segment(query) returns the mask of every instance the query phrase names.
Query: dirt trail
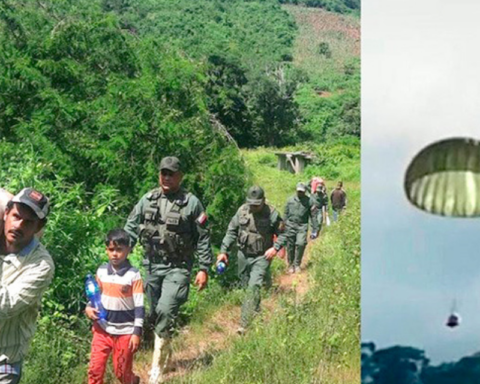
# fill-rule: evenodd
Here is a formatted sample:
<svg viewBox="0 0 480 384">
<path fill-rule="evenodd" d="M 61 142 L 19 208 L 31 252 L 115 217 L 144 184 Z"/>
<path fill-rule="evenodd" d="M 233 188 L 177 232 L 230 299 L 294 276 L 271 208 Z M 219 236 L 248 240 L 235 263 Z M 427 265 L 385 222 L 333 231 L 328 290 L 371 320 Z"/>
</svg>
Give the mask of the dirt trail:
<svg viewBox="0 0 480 384">
<path fill-rule="evenodd" d="M 213 353 L 227 348 L 235 338 L 241 337 L 235 333 L 239 325 L 240 313 L 240 306 L 228 305 L 221 308 L 203 323 L 201 331 L 191 329 L 187 326 L 182 328 L 179 335 L 173 340 L 173 354 L 171 364 L 172 369 L 166 376 L 166 382 L 175 377 L 182 376 L 196 368 L 209 364 L 213 358 Z M 262 315 L 267 322 L 276 307 L 279 295 L 295 291 L 295 299 L 300 301 L 309 288 L 308 273 L 310 242 L 306 249 L 302 262 L 305 267 L 300 273 L 287 274 L 285 266 L 285 273 L 275 278 L 272 295 L 262 300 Z M 152 351 L 150 350 L 135 362 L 134 372 L 140 376 L 142 383 L 147 383 Z"/>
</svg>

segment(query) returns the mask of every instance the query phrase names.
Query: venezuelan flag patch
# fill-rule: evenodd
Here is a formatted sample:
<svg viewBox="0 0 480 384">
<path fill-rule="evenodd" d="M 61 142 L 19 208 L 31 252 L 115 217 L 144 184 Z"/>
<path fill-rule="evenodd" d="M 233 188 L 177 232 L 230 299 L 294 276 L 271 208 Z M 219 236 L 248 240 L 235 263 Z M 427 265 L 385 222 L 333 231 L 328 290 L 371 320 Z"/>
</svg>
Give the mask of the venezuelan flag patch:
<svg viewBox="0 0 480 384">
<path fill-rule="evenodd" d="M 198 220 L 196 220 L 199 225 L 204 226 L 206 223 L 208 218 L 205 212 L 202 212 L 198 218 L 196 219 Z"/>
</svg>

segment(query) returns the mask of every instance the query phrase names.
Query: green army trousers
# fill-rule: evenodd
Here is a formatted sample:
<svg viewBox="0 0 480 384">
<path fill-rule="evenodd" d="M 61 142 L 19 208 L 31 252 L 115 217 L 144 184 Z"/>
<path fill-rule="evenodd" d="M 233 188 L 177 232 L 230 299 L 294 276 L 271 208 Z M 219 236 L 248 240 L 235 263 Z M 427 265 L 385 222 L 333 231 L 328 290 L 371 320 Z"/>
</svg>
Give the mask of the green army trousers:
<svg viewBox="0 0 480 384">
<path fill-rule="evenodd" d="M 322 228 L 323 220 L 323 211 L 321 207 L 320 209 L 318 209 L 315 216 L 316 222 L 317 223 L 312 223 L 312 227 L 315 228 L 317 228 L 317 233 L 321 233 L 320 232 Z M 317 226 L 314 226 L 315 225 Z"/>
<path fill-rule="evenodd" d="M 300 266 L 307 243 L 307 238 L 308 224 L 296 224 L 292 223 L 287 225 L 286 232 L 287 244 L 287 248 L 288 262 L 290 266 Z"/>
<path fill-rule="evenodd" d="M 170 337 L 174 329 L 180 306 L 186 302 L 188 298 L 190 283 L 190 272 L 185 268 L 172 267 L 161 264 L 152 264 L 151 267 L 147 267 L 147 275 L 145 281 L 145 290 L 150 307 L 150 311 L 149 316 L 153 321 L 155 328 L 155 333 L 164 338 Z"/>
<path fill-rule="evenodd" d="M 238 274 L 243 287 L 247 289 L 247 295 L 242 305 L 241 316 L 241 326 L 246 327 L 250 324 L 256 312 L 259 312 L 261 299 L 261 289 L 268 275 L 270 263 L 264 255 L 251 257 L 246 256 L 242 251 L 238 251 Z"/>
</svg>

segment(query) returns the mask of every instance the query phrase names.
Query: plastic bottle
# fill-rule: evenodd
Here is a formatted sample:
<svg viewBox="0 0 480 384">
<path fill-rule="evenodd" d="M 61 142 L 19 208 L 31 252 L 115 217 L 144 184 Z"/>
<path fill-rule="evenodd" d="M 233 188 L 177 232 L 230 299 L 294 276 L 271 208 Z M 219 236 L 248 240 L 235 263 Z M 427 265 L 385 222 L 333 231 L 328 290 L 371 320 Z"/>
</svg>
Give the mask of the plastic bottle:
<svg viewBox="0 0 480 384">
<path fill-rule="evenodd" d="M 98 315 L 99 321 L 103 322 L 106 321 L 107 313 L 103 306 L 101 302 L 101 295 L 99 287 L 94 277 L 90 273 L 86 279 L 85 285 L 85 289 L 88 300 L 89 298 L 90 305 L 94 308 L 98 310 Z"/>
<path fill-rule="evenodd" d="M 217 263 L 216 270 L 217 274 L 222 274 L 224 273 L 226 269 L 226 265 L 225 262 L 221 261 Z"/>
</svg>

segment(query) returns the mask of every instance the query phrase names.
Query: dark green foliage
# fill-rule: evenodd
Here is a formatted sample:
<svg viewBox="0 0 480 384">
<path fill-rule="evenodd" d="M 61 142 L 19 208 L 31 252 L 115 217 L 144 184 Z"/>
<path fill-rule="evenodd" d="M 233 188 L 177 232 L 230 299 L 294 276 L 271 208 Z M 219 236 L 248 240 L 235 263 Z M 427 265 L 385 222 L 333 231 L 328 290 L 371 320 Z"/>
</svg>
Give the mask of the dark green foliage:
<svg viewBox="0 0 480 384">
<path fill-rule="evenodd" d="M 122 12 L 121 19 L 124 24 L 131 26 L 143 36 L 154 36 L 166 41 L 184 51 L 187 56 L 205 62 L 207 74 L 206 92 L 208 96 L 207 107 L 235 139 L 240 146 L 281 145 L 294 142 L 298 125 L 298 108 L 292 96 L 299 79 L 289 78 L 287 87 L 279 83 L 274 73 L 286 63 L 292 60 L 292 46 L 296 29 L 292 19 L 274 0 L 258 1 L 185 0 L 172 1 L 168 0 L 152 1 L 130 0 L 128 11 Z"/>
<path fill-rule="evenodd" d="M 305 176 L 309 178 L 320 175 L 328 180 L 343 180 L 360 181 L 360 170 L 358 166 L 360 159 L 360 147 L 358 138 L 352 137 L 317 145 L 311 145 L 307 150 L 315 155 L 314 159 L 312 163 L 305 171 Z"/>
<path fill-rule="evenodd" d="M 322 56 L 323 55 L 328 58 L 331 58 L 332 53 L 329 44 L 326 42 L 321 42 L 319 46 L 319 52 Z"/>
<path fill-rule="evenodd" d="M 303 140 L 321 142 L 348 136 L 360 137 L 360 100 L 358 96 L 358 89 L 355 89 L 335 94 L 329 97 L 322 97 L 322 91 L 316 91 L 307 86 L 301 88 L 297 95 L 297 100 L 301 107 L 303 118 L 304 128 L 301 132 L 301 136 Z"/>
<path fill-rule="evenodd" d="M 323 8 L 329 11 L 341 13 L 348 13 L 354 11 L 359 11 L 361 6 L 360 0 L 278 0 L 282 4 L 288 4 L 303 5 L 309 7 Z"/>
<path fill-rule="evenodd" d="M 67 317 L 59 313 L 41 317 L 38 322 L 38 328 L 28 356 L 25 361 L 22 379 L 22 383 L 48 384 L 52 383 L 61 384 L 84 383 L 88 366 L 91 334 L 90 327 L 90 322 L 85 319 L 74 316 Z"/>
<path fill-rule="evenodd" d="M 56 268 L 55 280 L 44 298 L 45 320 L 40 327 L 48 336 L 36 338 L 29 359 L 30 368 L 42 373 L 41 377 L 28 369 L 25 375 L 29 383 L 72 382 L 79 355 L 81 364 L 87 360 L 88 338 L 79 343 L 77 337 L 85 334 L 85 327 L 71 317 L 81 316 L 85 302 L 83 287 L 85 275 L 94 272 L 105 257 L 102 239 L 109 229 L 123 225 L 128 214 L 141 195 L 158 184 L 158 163 L 166 154 L 179 156 L 186 167 L 185 185 L 202 199 L 207 208 L 214 239 L 218 242 L 237 206 L 243 202 L 248 177 L 245 166 L 238 150 L 211 121 L 211 117 L 207 107 L 206 76 L 201 64 L 196 64 L 174 49 L 167 48 L 155 38 L 139 38 L 123 27 L 114 13 L 104 13 L 105 3 L 76 1 L 48 2 L 5 0 L 0 3 L 0 154 L 2 161 L 0 176 L 3 187 L 15 192 L 26 186 L 36 187 L 52 199 L 52 210 L 43 241 L 54 259 Z M 54 342 L 51 349 L 46 346 L 49 336 Z"/>
<path fill-rule="evenodd" d="M 157 166 L 161 158 L 167 154 L 177 155 L 182 159 L 190 175 L 186 179 L 187 186 L 200 196 L 206 204 L 217 200 L 216 192 L 206 196 L 202 186 L 209 177 L 203 170 L 206 164 L 214 164 L 224 150 L 228 150 L 230 161 L 237 177 L 243 180 L 244 168 L 221 134 L 212 128 L 206 105 L 205 78 L 202 72 L 188 60 L 173 52 L 165 50 L 156 41 L 147 39 L 140 41 L 120 29 L 114 15 L 105 16 L 98 8 L 86 16 L 72 16 L 62 23 L 56 12 L 37 14 L 34 7 L 13 2 L 18 9 L 13 12 L 24 33 L 22 47 L 7 23 L 2 24 L 3 33 L 0 43 L 3 48 L 1 57 L 0 132 L 5 139 L 12 142 L 28 141 L 36 153 L 46 162 L 55 164 L 55 172 L 49 176 L 61 176 L 68 182 L 81 181 L 87 192 L 94 193 L 106 185 L 119 191 L 119 205 L 122 210 L 130 209 L 139 195 L 157 184 Z"/>
<path fill-rule="evenodd" d="M 471 356 L 462 357 L 458 362 L 447 363 L 443 363 L 437 366 L 431 366 L 428 359 L 425 355 L 424 351 L 416 348 L 403 346 L 397 346 L 375 351 L 375 345 L 372 343 L 362 343 L 362 382 L 377 384 L 393 384 L 397 383 L 406 384 L 454 384 L 458 383 L 467 384 L 471 384 L 478 383 L 478 378 L 480 374 L 480 357 L 478 353 Z"/>
<path fill-rule="evenodd" d="M 188 57 L 202 62 L 206 71 L 205 90 L 207 97 L 206 107 L 227 130 L 241 148 L 262 145 L 288 145 L 300 140 L 311 140 L 310 127 L 295 98 L 296 90 L 309 79 L 304 76 L 298 76 L 291 65 L 296 27 L 292 17 L 280 7 L 276 0 L 253 1 L 191 0 L 136 0 L 108 1 L 109 6 L 105 8 L 105 0 L 103 8 L 116 12 L 123 27 L 141 37 L 151 37 L 169 42 L 169 46 L 178 48 Z M 356 121 L 349 117 L 349 109 L 357 107 L 348 105 L 345 112 L 339 105 L 331 131 L 337 130 L 332 136 L 357 135 Z M 321 48 L 321 55 L 332 57 L 332 48 L 327 44 Z M 347 78 L 357 72 L 355 66 L 350 65 L 344 73 Z M 325 135 L 319 133 L 319 128 L 314 126 L 316 137 L 325 140 Z M 281 82 L 277 76 L 280 68 L 283 72 Z"/>
<path fill-rule="evenodd" d="M 253 142 L 259 144 L 264 143 L 269 146 L 283 146 L 295 142 L 297 137 L 298 122 L 297 109 L 298 107 L 294 99 L 294 94 L 298 84 L 295 78 L 292 78 L 287 68 L 281 66 L 267 74 L 269 76 L 260 76 L 253 82 L 254 86 L 251 90 L 251 97 L 250 102 L 257 114 L 253 122 L 254 127 L 253 134 Z"/>
</svg>

